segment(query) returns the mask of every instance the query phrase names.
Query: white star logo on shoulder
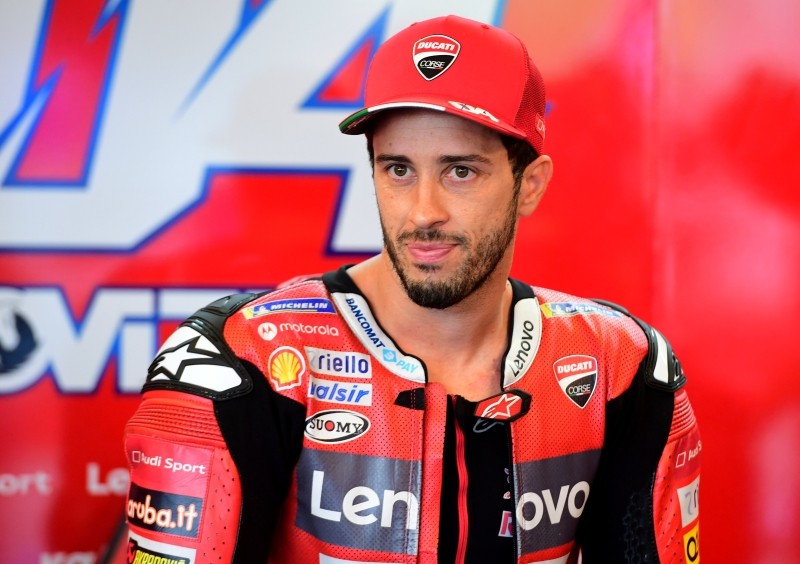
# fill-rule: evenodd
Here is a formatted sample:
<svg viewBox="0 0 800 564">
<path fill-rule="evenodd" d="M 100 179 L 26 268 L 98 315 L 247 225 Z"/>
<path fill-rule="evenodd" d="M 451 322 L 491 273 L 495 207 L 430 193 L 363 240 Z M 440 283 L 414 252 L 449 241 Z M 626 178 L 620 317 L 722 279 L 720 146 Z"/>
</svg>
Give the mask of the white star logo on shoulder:
<svg viewBox="0 0 800 564">
<path fill-rule="evenodd" d="M 170 381 L 193 385 L 216 391 L 221 391 L 233 388 L 241 384 L 243 380 L 224 359 L 219 350 L 209 339 L 194 329 L 184 326 L 175 331 L 164 344 L 149 369 L 147 382 Z"/>
</svg>

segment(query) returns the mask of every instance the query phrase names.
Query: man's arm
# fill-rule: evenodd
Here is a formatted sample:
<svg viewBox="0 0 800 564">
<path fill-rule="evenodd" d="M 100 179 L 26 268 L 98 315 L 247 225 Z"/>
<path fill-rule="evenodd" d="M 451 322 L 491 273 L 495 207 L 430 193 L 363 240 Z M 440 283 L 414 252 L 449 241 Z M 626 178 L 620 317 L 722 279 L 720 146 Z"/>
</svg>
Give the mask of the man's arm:
<svg viewBox="0 0 800 564">
<path fill-rule="evenodd" d="M 649 348 L 629 389 L 607 403 L 606 435 L 599 468 L 579 530 L 584 564 L 601 562 L 650 563 L 691 563 L 699 559 L 699 506 L 698 502 L 701 442 L 696 420 L 684 386 L 686 381 L 679 363 L 666 339 L 641 321 L 636 320 L 648 338 Z"/>
<path fill-rule="evenodd" d="M 196 562 L 266 562 L 281 506 L 285 498 L 302 439 L 304 407 L 274 392 L 256 366 L 239 359 L 223 337 L 227 318 L 255 296 L 247 294 L 224 298 L 198 311 L 184 322 L 165 343 L 149 369 L 142 402 L 125 429 L 125 447 L 131 471 L 131 483 L 126 509 L 129 528 L 128 556 L 143 552 Z"/>
</svg>

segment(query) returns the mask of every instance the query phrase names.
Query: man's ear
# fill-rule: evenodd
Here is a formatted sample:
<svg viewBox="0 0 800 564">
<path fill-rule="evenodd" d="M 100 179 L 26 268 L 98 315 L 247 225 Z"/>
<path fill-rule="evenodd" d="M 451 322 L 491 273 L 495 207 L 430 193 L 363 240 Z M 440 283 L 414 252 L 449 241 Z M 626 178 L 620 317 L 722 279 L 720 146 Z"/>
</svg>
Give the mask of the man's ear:
<svg viewBox="0 0 800 564">
<path fill-rule="evenodd" d="M 552 159 L 547 155 L 541 155 L 527 166 L 523 174 L 520 189 L 519 205 L 518 208 L 519 215 L 525 217 L 531 215 L 538 205 L 545 192 L 553 173 L 553 166 Z"/>
</svg>

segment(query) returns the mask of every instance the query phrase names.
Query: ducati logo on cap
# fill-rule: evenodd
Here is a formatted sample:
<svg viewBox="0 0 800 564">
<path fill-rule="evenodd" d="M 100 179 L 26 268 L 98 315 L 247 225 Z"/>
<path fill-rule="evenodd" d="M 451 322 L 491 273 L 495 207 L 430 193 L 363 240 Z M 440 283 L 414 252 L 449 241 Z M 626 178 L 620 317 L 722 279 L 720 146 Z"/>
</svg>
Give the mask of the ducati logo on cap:
<svg viewBox="0 0 800 564">
<path fill-rule="evenodd" d="M 460 43 L 447 36 L 441 35 L 432 35 L 423 38 L 416 41 L 413 51 L 413 57 L 414 63 L 419 73 L 427 80 L 431 80 L 439 76 L 451 66 L 459 54 L 460 48 Z"/>
<path fill-rule="evenodd" d="M 569 399 L 579 407 L 583 409 L 594 393 L 597 380 L 598 367 L 597 360 L 593 357 L 582 355 L 571 355 L 558 359 L 552 366 L 559 385 Z"/>
</svg>

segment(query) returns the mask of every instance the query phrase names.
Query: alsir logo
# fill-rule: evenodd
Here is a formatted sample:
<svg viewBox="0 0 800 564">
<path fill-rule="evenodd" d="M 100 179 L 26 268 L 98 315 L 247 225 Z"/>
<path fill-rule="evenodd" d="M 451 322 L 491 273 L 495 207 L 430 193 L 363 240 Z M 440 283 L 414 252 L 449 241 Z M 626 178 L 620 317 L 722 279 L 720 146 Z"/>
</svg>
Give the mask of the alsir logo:
<svg viewBox="0 0 800 564">
<path fill-rule="evenodd" d="M 305 433 L 306 437 L 316 442 L 325 443 L 343 443 L 354 439 L 366 433 L 370 425 L 370 421 L 363 415 L 347 410 L 327 410 L 316 413 L 306 420 Z"/>
<path fill-rule="evenodd" d="M 572 355 L 558 359 L 552 366 L 559 385 L 569 399 L 581 408 L 585 407 L 592 396 L 596 386 L 598 366 L 596 358 L 583 355 Z"/>
<path fill-rule="evenodd" d="M 419 73 L 427 80 L 431 80 L 439 76 L 451 66 L 459 54 L 460 48 L 460 44 L 452 38 L 441 35 L 431 35 L 417 41 L 414 47 L 413 54 L 414 63 Z"/>
</svg>

